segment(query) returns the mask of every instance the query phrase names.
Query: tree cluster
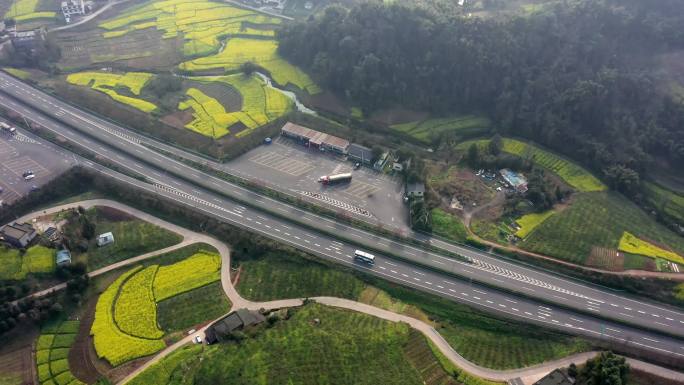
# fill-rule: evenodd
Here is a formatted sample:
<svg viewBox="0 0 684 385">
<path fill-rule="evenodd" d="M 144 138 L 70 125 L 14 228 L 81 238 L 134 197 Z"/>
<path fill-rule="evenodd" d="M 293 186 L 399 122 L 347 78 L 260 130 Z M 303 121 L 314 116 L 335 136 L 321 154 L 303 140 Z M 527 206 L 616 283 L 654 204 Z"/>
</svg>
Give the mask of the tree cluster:
<svg viewBox="0 0 684 385">
<path fill-rule="evenodd" d="M 629 370 L 630 368 L 624 357 L 618 356 L 611 352 L 605 352 L 592 359 L 588 360 L 584 366 L 579 369 L 573 364 L 568 369 L 568 375 L 574 378 L 577 385 L 626 385 L 628 381 Z"/>
<path fill-rule="evenodd" d="M 363 3 L 350 9 L 333 5 L 309 20 L 286 26 L 279 34 L 281 55 L 312 72 L 324 86 L 369 110 L 398 105 L 429 110 L 435 114 L 480 113 L 490 116 L 502 132 L 530 138 L 572 158 L 581 160 L 585 165 L 614 179 L 616 188 L 628 188 L 634 178 L 658 162 L 680 171 L 684 165 L 684 106 L 666 93 L 658 74 L 658 56 L 684 47 L 684 2 L 673 0 L 642 2 L 635 0 L 581 0 L 553 3 L 537 14 L 502 18 L 446 17 L 423 8 L 400 5 L 387 6 L 376 3 Z"/>
</svg>

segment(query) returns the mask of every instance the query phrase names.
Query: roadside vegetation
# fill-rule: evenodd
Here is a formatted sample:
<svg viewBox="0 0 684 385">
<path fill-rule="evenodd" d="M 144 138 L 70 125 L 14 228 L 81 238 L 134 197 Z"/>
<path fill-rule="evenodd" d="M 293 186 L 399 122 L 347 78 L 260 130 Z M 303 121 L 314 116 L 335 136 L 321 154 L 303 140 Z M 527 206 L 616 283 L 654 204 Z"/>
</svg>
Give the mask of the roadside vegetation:
<svg viewBox="0 0 684 385">
<path fill-rule="evenodd" d="M 307 259 L 290 254 L 274 254 L 270 253 L 259 257 L 236 261 L 241 268 L 237 289 L 246 298 L 253 300 L 266 300 L 291 297 L 336 296 L 359 301 L 414 317 L 434 325 L 455 350 L 469 360 L 483 366 L 496 369 L 507 369 L 523 367 L 590 349 L 591 345 L 586 340 L 535 327 L 533 332 L 529 327 L 519 323 L 495 318 L 454 302 L 436 296 L 357 274 L 313 260 Z"/>
<path fill-rule="evenodd" d="M 467 231 L 462 221 L 457 217 L 439 208 L 435 208 L 431 210 L 432 224 L 432 230 L 434 234 L 456 241 L 463 242 L 467 239 Z"/>
</svg>

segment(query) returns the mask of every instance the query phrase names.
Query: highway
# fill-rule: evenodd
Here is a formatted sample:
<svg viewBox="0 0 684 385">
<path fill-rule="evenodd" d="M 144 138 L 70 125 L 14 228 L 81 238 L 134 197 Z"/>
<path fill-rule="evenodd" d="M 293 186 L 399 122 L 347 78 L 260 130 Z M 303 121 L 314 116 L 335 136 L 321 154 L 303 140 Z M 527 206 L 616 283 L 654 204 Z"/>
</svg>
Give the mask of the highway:
<svg viewBox="0 0 684 385">
<path fill-rule="evenodd" d="M 146 176 L 153 184 L 146 183 L 111 172 L 107 174 L 138 187 L 175 200 L 223 220 L 329 259 L 367 271 L 379 276 L 500 314 L 550 326 L 575 334 L 587 335 L 614 341 L 627 341 L 634 346 L 684 358 L 684 345 L 681 340 L 602 320 L 596 316 L 621 320 L 645 328 L 658 330 L 681 336 L 684 332 L 684 315 L 675 310 L 625 298 L 608 291 L 572 281 L 544 272 L 502 261 L 487 254 L 447 244 L 451 250 L 470 258 L 473 263 L 467 263 L 400 243 L 319 217 L 210 176 L 159 154 L 140 144 L 130 132 L 72 107 L 3 74 L 0 78 L 1 89 L 17 99 L 0 94 L 0 104 L 27 116 L 49 129 L 113 162 Z M 356 264 L 352 261 L 353 250 L 359 247 L 352 243 L 366 244 L 374 249 L 400 256 L 404 261 L 377 253 L 377 262 L 373 268 Z M 282 214 L 277 216 L 233 200 L 228 197 L 253 203 Z M 471 280 L 459 280 L 435 270 L 452 272 Z M 490 286 L 527 294 L 522 296 L 495 289 Z M 477 284 L 484 281 L 488 286 Z"/>
</svg>

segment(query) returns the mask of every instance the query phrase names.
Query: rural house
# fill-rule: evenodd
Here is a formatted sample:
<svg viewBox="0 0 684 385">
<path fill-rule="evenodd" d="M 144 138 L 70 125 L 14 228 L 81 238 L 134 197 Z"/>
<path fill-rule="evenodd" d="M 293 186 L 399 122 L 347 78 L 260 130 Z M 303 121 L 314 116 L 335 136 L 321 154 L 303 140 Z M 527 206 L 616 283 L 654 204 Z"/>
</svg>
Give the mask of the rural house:
<svg viewBox="0 0 684 385">
<path fill-rule="evenodd" d="M 19 248 L 25 248 L 36 237 L 37 233 L 33 226 L 27 223 L 19 224 L 18 222 L 13 224 L 4 226 L 0 230 L 0 240 L 1 240 Z"/>
<path fill-rule="evenodd" d="M 528 188 L 527 181 L 523 174 L 512 171 L 508 169 L 501 169 L 500 173 L 504 180 L 513 188 L 518 192 L 522 193 L 526 192 Z"/>
<path fill-rule="evenodd" d="M 32 52 L 42 44 L 44 43 L 46 39 L 47 33 L 44 27 L 38 29 L 27 31 L 20 31 L 12 33 L 11 38 L 11 43 L 15 50 L 20 51 L 28 52 Z"/>
<path fill-rule="evenodd" d="M 556 369 L 551 372 L 533 384 L 536 385 L 573 385 L 574 381 L 563 372 L 558 369 Z"/>
<path fill-rule="evenodd" d="M 425 185 L 422 183 L 408 183 L 406 189 L 406 196 L 410 198 L 423 197 L 425 192 Z"/>
<path fill-rule="evenodd" d="M 210 344 L 227 340 L 232 332 L 239 330 L 243 330 L 249 327 L 256 325 L 265 321 L 265 317 L 259 313 L 242 308 L 235 311 L 223 318 L 217 321 L 208 327 L 205 332 L 205 341 Z"/>
</svg>

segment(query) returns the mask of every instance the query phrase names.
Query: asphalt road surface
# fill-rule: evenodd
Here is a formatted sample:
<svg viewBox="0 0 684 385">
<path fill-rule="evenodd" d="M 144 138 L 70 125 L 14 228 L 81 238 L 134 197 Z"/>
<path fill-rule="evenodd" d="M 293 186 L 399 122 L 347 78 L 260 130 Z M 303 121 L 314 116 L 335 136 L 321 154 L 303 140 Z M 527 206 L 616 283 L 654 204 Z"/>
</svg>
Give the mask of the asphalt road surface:
<svg viewBox="0 0 684 385">
<path fill-rule="evenodd" d="M 680 358 L 684 357 L 684 341 L 642 329 L 651 329 L 684 336 L 684 314 L 674 309 L 630 299 L 607 290 L 566 279 L 549 273 L 503 261 L 486 253 L 444 243 L 442 247 L 470 258 L 473 263 L 466 263 L 362 231 L 295 208 L 210 176 L 159 154 L 140 144 L 133 133 L 68 105 L 4 74 L 0 74 L 0 88 L 15 98 L 0 94 L 0 104 L 25 115 L 49 129 L 113 162 L 144 175 L 155 183 L 146 183 L 85 162 L 110 176 L 143 189 L 175 200 L 220 219 L 334 261 L 407 285 L 508 317 L 545 325 L 574 334 L 590 336 Z M 400 256 L 403 260 L 377 253 L 375 266 L 356 264 L 352 258 L 358 243 L 389 254 Z M 227 196 L 279 212 L 289 220 L 237 202 Z M 627 322 L 637 328 L 605 320 L 606 318 Z M 459 280 L 443 272 L 451 272 L 467 279 Z M 526 293 L 521 296 L 507 291 Z"/>
</svg>

